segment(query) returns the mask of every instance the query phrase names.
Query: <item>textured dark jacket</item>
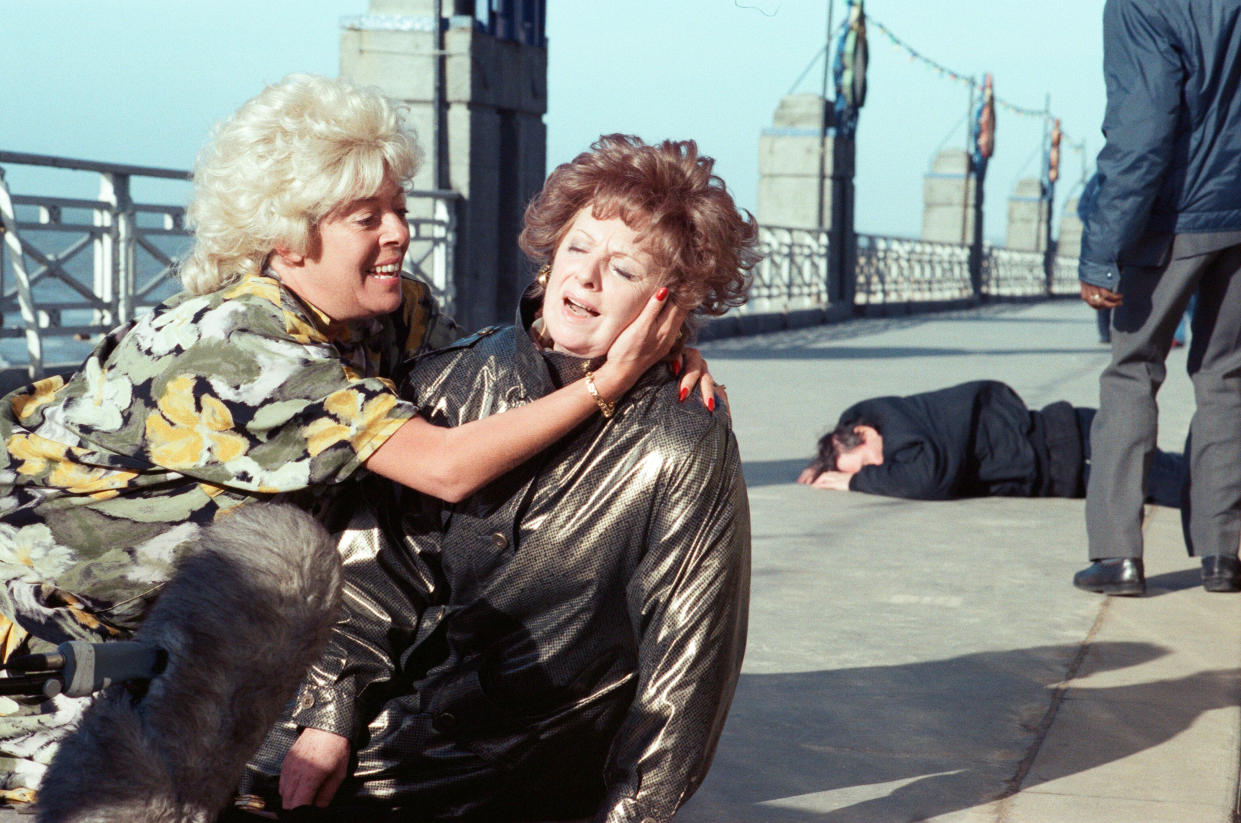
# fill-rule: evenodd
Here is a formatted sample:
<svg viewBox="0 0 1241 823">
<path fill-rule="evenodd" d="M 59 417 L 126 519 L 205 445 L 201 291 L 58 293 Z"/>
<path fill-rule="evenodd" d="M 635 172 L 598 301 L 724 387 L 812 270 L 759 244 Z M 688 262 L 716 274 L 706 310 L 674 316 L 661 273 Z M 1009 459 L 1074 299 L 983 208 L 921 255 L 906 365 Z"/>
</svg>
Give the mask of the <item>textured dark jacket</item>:
<svg viewBox="0 0 1241 823">
<path fill-rule="evenodd" d="M 274 797 L 274 775 L 300 724 L 351 736 L 358 762 L 334 803 L 342 819 L 372 819 L 393 807 L 413 820 L 543 820 L 584 817 L 611 823 L 668 820 L 704 778 L 731 700 L 742 660 L 747 620 L 750 550 L 748 507 L 737 448 L 726 415 L 676 400 L 677 384 L 659 365 L 619 402 L 612 421 L 597 416 L 545 453 L 453 508 L 422 498 L 396 522 L 378 524 L 371 518 L 393 512 L 377 497 L 355 520 L 345 546 L 345 613 L 325 655 L 312 669 L 292 717 L 272 735 L 252 766 L 253 791 Z M 436 424 L 453 426 L 524 404 L 581 375 L 582 360 L 537 351 L 524 331 L 506 326 L 420 360 L 404 390 Z"/>
<path fill-rule="evenodd" d="M 1241 0 L 1107 0 L 1104 11 L 1104 69 L 1107 92 L 1107 106 L 1103 126 L 1106 142 L 1098 157 L 1099 190 L 1091 208 L 1085 209 L 1079 277 L 1084 282 L 1118 291 L 1120 265 L 1154 266 L 1166 264 L 1173 234 L 1241 230 L 1241 29 Z"/>
<path fill-rule="evenodd" d="M 1083 459 L 1075 413 L 1069 403 L 1056 403 L 1040 412 L 1031 412 L 1012 388 L 998 381 L 976 381 L 922 394 L 873 398 L 855 404 L 840 415 L 840 424 L 874 426 L 883 438 L 883 465 L 864 467 L 850 479 L 850 490 L 901 498 L 939 500 L 981 496 L 1080 496 Z"/>
</svg>

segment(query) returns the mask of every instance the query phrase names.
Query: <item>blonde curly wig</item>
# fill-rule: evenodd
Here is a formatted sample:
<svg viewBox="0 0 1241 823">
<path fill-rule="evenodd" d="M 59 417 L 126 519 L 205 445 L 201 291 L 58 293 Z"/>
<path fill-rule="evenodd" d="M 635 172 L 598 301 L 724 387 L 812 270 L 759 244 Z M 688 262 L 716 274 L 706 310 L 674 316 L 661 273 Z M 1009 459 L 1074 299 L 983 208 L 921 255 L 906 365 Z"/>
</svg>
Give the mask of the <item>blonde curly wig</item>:
<svg viewBox="0 0 1241 823">
<path fill-rule="evenodd" d="M 199 155 L 194 168 L 194 193 L 186 214 L 194 235 L 194 245 L 180 267 L 181 282 L 191 293 L 202 294 L 222 288 L 248 273 L 258 273 L 277 245 L 302 254 L 308 253 L 317 223 L 348 202 L 375 195 L 388 178 L 406 186 L 423 159 L 414 136 L 395 104 L 376 92 L 358 88 L 347 81 L 295 73 L 264 89 L 216 127 L 211 140 Z"/>
</svg>

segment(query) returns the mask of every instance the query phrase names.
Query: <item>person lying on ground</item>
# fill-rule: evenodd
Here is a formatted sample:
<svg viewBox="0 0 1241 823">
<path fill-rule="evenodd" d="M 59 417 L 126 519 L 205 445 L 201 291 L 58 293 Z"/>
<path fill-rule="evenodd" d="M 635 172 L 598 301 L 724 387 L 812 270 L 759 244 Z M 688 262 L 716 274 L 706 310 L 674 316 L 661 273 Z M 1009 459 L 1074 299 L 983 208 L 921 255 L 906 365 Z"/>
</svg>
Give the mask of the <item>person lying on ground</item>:
<svg viewBox="0 0 1241 823">
<path fill-rule="evenodd" d="M 983 380 L 912 395 L 878 397 L 858 402 L 843 412 L 835 429 L 820 438 L 817 455 L 798 478 L 798 482 L 824 489 L 861 492 L 910 499 L 941 500 L 986 496 L 1083 498 L 1090 465 L 1089 429 L 1096 410 L 1060 401 L 1032 411 L 1012 388 L 999 381 Z M 1180 454 L 1157 452 L 1147 477 L 1147 498 L 1161 505 L 1179 508 L 1185 476 L 1185 462 Z"/>
</svg>

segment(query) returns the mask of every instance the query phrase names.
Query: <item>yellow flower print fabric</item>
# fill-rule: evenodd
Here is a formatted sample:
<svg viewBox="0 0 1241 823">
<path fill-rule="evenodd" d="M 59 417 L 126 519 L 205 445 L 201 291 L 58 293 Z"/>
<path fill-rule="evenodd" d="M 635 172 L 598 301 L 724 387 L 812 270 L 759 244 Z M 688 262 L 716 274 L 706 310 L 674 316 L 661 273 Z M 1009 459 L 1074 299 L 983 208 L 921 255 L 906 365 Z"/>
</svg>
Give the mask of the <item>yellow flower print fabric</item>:
<svg viewBox="0 0 1241 823">
<path fill-rule="evenodd" d="M 188 543 L 223 510 L 282 494 L 307 507 L 346 479 L 417 410 L 396 396 L 390 376 L 407 356 L 451 343 L 459 329 L 438 311 L 425 284 L 406 279 L 403 308 L 392 316 L 356 322 L 329 336 L 327 319 L 264 273 L 205 296 L 178 295 L 147 316 L 110 333 L 71 379 L 47 378 L 0 400 L 0 583 L 0 612 L 34 635 L 56 642 L 70 636 L 91 638 L 133 628 Z"/>
</svg>

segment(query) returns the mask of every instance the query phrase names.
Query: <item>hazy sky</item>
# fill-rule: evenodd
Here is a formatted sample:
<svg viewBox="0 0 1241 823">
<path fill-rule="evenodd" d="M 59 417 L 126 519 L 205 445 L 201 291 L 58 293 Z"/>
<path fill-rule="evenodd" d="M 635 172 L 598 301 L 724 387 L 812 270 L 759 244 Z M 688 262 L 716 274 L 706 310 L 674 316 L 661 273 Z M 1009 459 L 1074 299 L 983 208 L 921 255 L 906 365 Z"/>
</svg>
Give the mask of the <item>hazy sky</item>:
<svg viewBox="0 0 1241 823">
<path fill-rule="evenodd" d="M 188 169 L 212 124 L 269 83 L 292 71 L 337 74 L 340 17 L 367 12 L 368 0 L 0 0 L 0 149 Z M 827 11 L 823 0 L 550 0 L 548 14 L 549 62 L 548 163 L 567 161 L 602 132 L 629 131 L 648 139 L 695 137 L 745 207 L 756 207 L 758 139 L 785 93 L 820 90 L 821 62 L 793 87 L 823 43 Z M 1087 140 L 1090 164 L 1102 144 L 1101 0 L 1062 0 L 1051 5 L 1009 0 L 869 0 L 866 13 L 926 56 L 966 76 L 994 72 L 998 96 L 1024 108 L 1042 108 L 1046 95 L 1070 137 Z M 899 51 L 871 24 L 869 90 L 858 133 L 857 228 L 862 232 L 916 236 L 920 229 L 922 177 L 939 147 L 964 147 L 969 90 Z M 997 147 L 986 180 L 987 236 L 1003 239 L 1006 200 L 1019 178 L 1039 175 L 1041 122 L 1000 110 L 997 117 Z M 1067 195 L 1080 176 L 1081 160 L 1066 144 L 1058 200 Z M 20 193 L 30 173 L 14 166 L 6 170 L 13 190 Z M 834 23 L 841 23 L 846 4 L 836 0 Z"/>
</svg>

